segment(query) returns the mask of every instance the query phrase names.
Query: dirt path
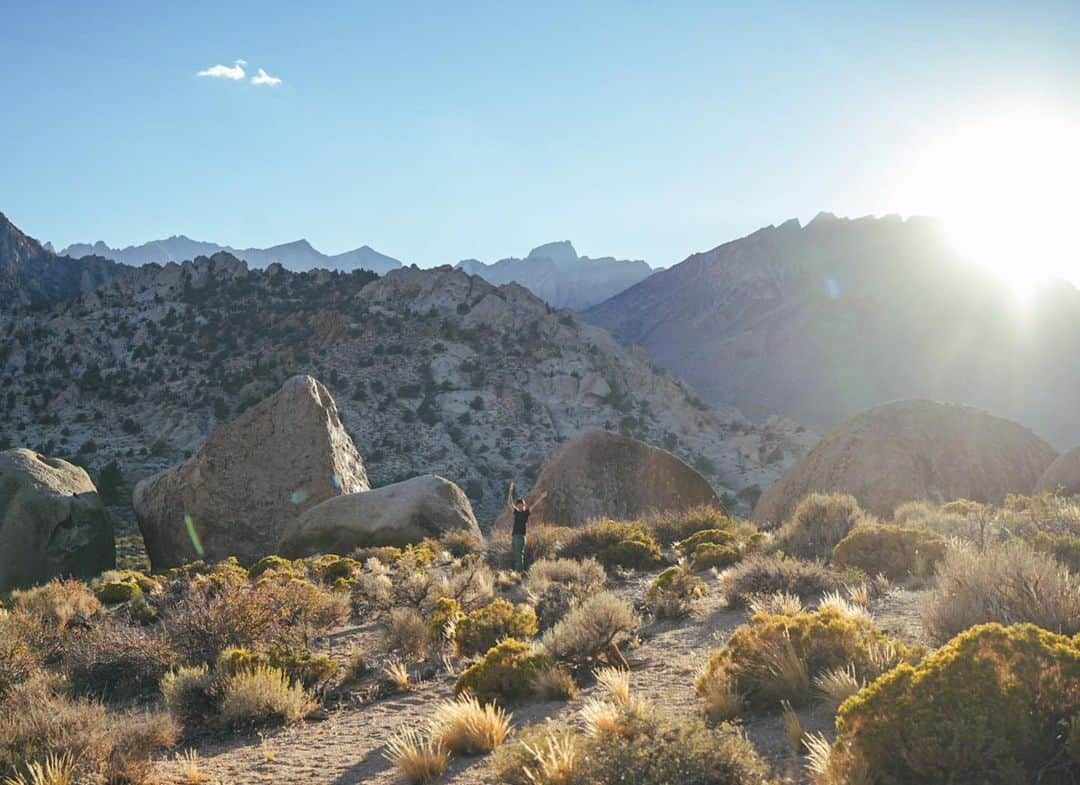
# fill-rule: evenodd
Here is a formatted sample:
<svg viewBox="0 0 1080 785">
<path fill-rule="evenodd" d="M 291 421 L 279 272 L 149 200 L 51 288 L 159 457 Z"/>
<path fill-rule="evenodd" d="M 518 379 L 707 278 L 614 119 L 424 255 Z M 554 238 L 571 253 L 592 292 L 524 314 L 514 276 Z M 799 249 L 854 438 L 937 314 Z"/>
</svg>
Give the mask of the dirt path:
<svg viewBox="0 0 1080 785">
<path fill-rule="evenodd" d="M 358 694 L 327 711 L 327 719 L 253 735 L 195 744 L 203 769 L 220 785 L 246 785 L 250 783 L 289 783 L 293 785 L 398 785 L 403 781 L 382 754 L 387 740 L 400 725 L 419 726 L 427 722 L 436 703 L 452 696 L 453 676 L 443 671 L 405 693 L 400 693 L 363 705 Z M 634 691 L 679 716 L 698 716 L 701 708 L 693 687 L 696 673 L 713 649 L 721 647 L 736 627 L 745 622 L 746 612 L 726 610 L 714 579 L 709 576 L 710 594 L 698 603 L 695 613 L 685 620 L 656 622 L 642 629 L 639 644 L 626 650 Z M 772 762 L 776 775 L 791 783 L 803 782 L 802 759 L 791 747 L 780 714 L 752 715 L 743 719 L 746 732 L 761 754 Z M 878 601 L 892 632 L 907 640 L 921 637 L 913 609 L 917 607 L 918 593 L 897 589 Z M 535 703 L 514 708 L 514 725 L 534 724 L 552 716 L 572 720 L 595 688 L 584 688 L 573 702 Z M 439 782 L 449 785 L 494 785 L 487 757 L 455 759 Z M 377 652 L 379 631 L 376 624 L 338 630 L 326 642 L 332 652 L 341 655 L 357 644 L 366 652 Z M 834 717 L 824 709 L 814 708 L 798 712 L 806 731 L 830 731 Z M 652 576 L 647 574 L 611 587 L 627 599 L 640 600 Z M 160 767 L 167 782 L 180 782 L 178 765 L 164 760 Z"/>
</svg>

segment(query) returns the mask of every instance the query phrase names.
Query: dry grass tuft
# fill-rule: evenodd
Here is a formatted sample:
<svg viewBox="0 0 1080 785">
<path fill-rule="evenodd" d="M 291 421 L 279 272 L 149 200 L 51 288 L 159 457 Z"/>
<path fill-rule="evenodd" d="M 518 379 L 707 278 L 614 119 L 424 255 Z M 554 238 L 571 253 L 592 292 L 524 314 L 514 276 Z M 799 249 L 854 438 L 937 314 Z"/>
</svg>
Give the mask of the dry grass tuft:
<svg viewBox="0 0 1080 785">
<path fill-rule="evenodd" d="M 383 669 L 383 672 L 390 684 L 399 692 L 403 692 L 411 690 L 412 684 L 407 666 L 401 660 L 395 660 L 386 664 Z"/>
<path fill-rule="evenodd" d="M 74 757 L 69 753 L 57 754 L 53 753 L 46 756 L 43 761 L 32 761 L 26 764 L 26 772 L 17 774 L 14 778 L 5 778 L 4 785 L 75 785 L 76 762 Z"/>
<path fill-rule="evenodd" d="M 563 668 L 555 664 L 551 664 L 539 668 L 533 676 L 531 681 L 532 691 L 540 700 L 572 700 L 577 694 L 578 688 L 572 676 Z"/>
<path fill-rule="evenodd" d="M 183 785 L 204 785 L 211 781 L 211 777 L 202 768 L 198 752 L 194 749 L 189 749 L 176 754 L 176 761 L 180 768 L 180 780 Z"/>
<path fill-rule="evenodd" d="M 771 641 L 766 644 L 766 648 L 762 653 L 768 672 L 776 684 L 775 690 L 778 694 L 801 695 L 808 691 L 810 683 L 806 662 L 795 649 L 786 632 L 778 641 Z"/>
<path fill-rule="evenodd" d="M 282 670 L 266 665 L 258 665 L 250 670 L 237 672 L 225 681 L 219 716 L 227 725 L 236 726 L 274 721 L 294 722 L 302 718 L 314 708 L 314 702 L 299 682 L 292 682 Z"/>
<path fill-rule="evenodd" d="M 819 674 L 814 681 L 816 687 L 824 702 L 834 713 L 847 698 L 857 693 L 864 685 L 857 675 L 853 664 L 849 664 L 845 667 L 832 669 Z"/>
<path fill-rule="evenodd" d="M 432 723 L 432 734 L 433 740 L 453 753 L 461 755 L 474 755 L 490 752 L 503 743 L 510 731 L 511 716 L 493 703 L 481 704 L 474 696 L 464 696 L 452 701 L 446 701 L 436 708 Z"/>
<path fill-rule="evenodd" d="M 709 671 L 704 665 L 696 682 L 698 692 L 703 699 L 706 717 L 712 722 L 716 723 L 725 722 L 735 718 L 741 713 L 744 707 L 744 698 L 735 688 L 730 678 L 720 671 Z"/>
<path fill-rule="evenodd" d="M 780 591 L 767 594 L 753 594 L 748 596 L 747 604 L 751 614 L 764 613 L 784 615 L 793 615 L 803 612 L 804 606 L 799 596 L 785 592 Z"/>
<path fill-rule="evenodd" d="M 578 740 L 571 732 L 551 733 L 541 742 L 535 745 L 526 744 L 525 748 L 533 761 L 522 769 L 526 780 L 533 785 L 572 785 L 578 757 Z"/>
<path fill-rule="evenodd" d="M 594 676 L 598 685 L 607 690 L 611 699 L 617 703 L 628 703 L 631 697 L 629 671 L 611 667 L 606 667 L 594 671 Z"/>
<path fill-rule="evenodd" d="M 450 752 L 441 742 L 424 733 L 418 728 L 402 725 L 387 742 L 384 757 L 394 765 L 411 785 L 425 785 L 442 774 L 449 762 Z"/>
<path fill-rule="evenodd" d="M 832 591 L 823 595 L 818 606 L 818 610 L 830 608 L 837 610 L 843 617 L 851 619 L 863 619 L 871 622 L 872 616 L 866 607 L 850 600 L 841 595 L 839 591 Z"/>
<path fill-rule="evenodd" d="M 785 700 L 781 703 L 783 715 L 783 723 L 785 732 L 793 749 L 797 751 L 801 749 L 803 745 L 803 740 L 806 734 L 805 730 L 800 719 L 789 702 Z"/>
</svg>

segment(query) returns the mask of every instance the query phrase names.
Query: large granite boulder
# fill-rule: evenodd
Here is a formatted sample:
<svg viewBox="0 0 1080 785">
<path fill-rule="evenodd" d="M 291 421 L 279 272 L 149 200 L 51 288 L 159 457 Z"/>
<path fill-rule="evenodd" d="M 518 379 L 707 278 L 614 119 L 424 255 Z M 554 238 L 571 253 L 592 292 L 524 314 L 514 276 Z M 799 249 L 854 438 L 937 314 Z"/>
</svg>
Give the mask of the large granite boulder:
<svg viewBox="0 0 1080 785">
<path fill-rule="evenodd" d="M 1049 492 L 1056 493 L 1067 496 L 1080 495 L 1080 447 L 1076 447 L 1059 456 L 1044 472 L 1037 483 L 1035 489 L 1036 493 Z"/>
<path fill-rule="evenodd" d="M 56 576 L 91 577 L 115 566 L 115 545 L 113 528 L 93 483 L 85 470 L 63 460 L 47 457 L 26 449 L 10 449 L 0 453 L 0 592 L 44 582 Z"/>
<path fill-rule="evenodd" d="M 232 556 L 247 564 L 274 552 L 285 529 L 305 511 L 333 496 L 367 490 L 368 481 L 362 460 L 341 422 L 337 408 L 327 388 L 310 376 L 295 376 L 276 393 L 213 433 L 200 450 L 183 465 L 138 482 L 134 492 L 134 509 L 154 570 L 162 569 L 200 558 L 216 560 Z"/>
<path fill-rule="evenodd" d="M 898 505 L 911 500 L 925 500 L 936 503 L 962 498 L 988 503 L 1000 503 L 1010 493 L 1028 494 L 1057 455 L 1052 447 L 1023 426 L 968 406 L 913 400 L 879 405 L 850 419 L 829 434 L 760 497 L 752 517 L 758 523 L 785 522 L 803 497 L 813 491 L 850 493 L 866 510 L 880 517 L 890 518 Z"/>
<path fill-rule="evenodd" d="M 333 497 L 304 512 L 287 531 L 280 547 L 281 554 L 294 558 L 321 553 L 345 554 L 358 547 L 377 545 L 401 546 L 419 542 L 427 537 L 436 538 L 448 531 L 465 531 L 480 538 L 481 534 L 469 500 L 460 487 L 446 479 L 433 475 L 423 475 L 373 490 Z"/>
<path fill-rule="evenodd" d="M 605 431 L 589 431 L 559 446 L 548 455 L 529 494 L 531 500 L 546 490 L 547 496 L 533 507 L 530 521 L 575 526 L 594 518 L 604 516 L 616 519 L 631 519 L 655 511 L 678 511 L 701 505 L 723 506 L 716 492 L 700 474 L 671 453 L 632 438 Z M 496 527 L 510 527 L 511 513 L 505 509 L 496 522 Z"/>
</svg>

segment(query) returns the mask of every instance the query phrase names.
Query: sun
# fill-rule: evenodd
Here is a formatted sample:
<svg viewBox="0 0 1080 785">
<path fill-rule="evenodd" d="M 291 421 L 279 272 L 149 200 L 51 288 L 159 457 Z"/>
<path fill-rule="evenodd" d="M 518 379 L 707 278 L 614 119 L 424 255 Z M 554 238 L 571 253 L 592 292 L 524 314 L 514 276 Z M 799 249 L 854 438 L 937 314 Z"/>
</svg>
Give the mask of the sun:
<svg viewBox="0 0 1080 785">
<path fill-rule="evenodd" d="M 1075 231 L 1080 210 L 1080 124 L 1073 118 L 1039 109 L 1025 108 L 993 113 L 940 134 L 915 156 L 915 164 L 907 175 L 907 198 L 916 211 L 942 218 L 948 238 L 960 256 L 974 264 L 986 267 L 1023 294 L 1050 277 L 1062 277 L 1080 285 L 1080 248 Z"/>
</svg>

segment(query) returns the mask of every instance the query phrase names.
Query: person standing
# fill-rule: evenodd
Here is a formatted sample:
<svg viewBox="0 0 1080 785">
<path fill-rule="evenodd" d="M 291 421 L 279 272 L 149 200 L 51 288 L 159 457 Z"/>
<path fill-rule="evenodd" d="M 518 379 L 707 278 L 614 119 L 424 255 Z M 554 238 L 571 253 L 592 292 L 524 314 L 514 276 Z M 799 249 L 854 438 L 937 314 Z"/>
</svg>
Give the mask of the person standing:
<svg viewBox="0 0 1080 785">
<path fill-rule="evenodd" d="M 527 532 L 527 525 L 531 512 L 531 508 L 539 504 L 547 495 L 546 491 L 542 492 L 530 505 L 522 498 L 514 499 L 514 486 L 512 482 L 508 492 L 507 503 L 513 515 L 513 526 L 511 536 L 511 543 L 514 562 L 514 569 L 519 573 L 524 573 L 525 567 L 525 556 L 524 552 Z"/>
</svg>

